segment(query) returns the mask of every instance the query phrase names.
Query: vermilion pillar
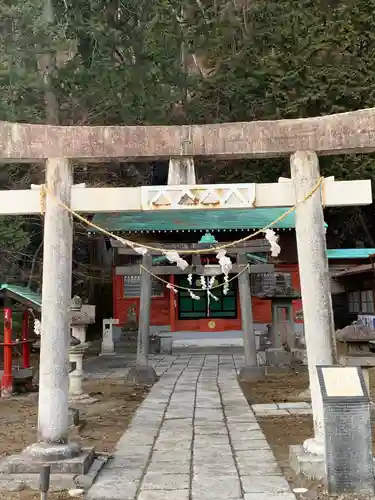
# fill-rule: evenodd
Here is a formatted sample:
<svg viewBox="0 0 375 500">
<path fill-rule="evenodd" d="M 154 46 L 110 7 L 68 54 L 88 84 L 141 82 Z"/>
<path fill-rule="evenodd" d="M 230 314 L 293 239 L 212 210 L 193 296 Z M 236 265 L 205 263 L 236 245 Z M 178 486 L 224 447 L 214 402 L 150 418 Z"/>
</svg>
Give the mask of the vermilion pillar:
<svg viewBox="0 0 375 500">
<path fill-rule="evenodd" d="M 170 316 L 170 329 L 173 333 L 176 329 L 176 321 L 175 323 L 176 317 L 176 308 L 175 303 L 177 299 L 175 292 L 171 289 L 170 290 L 170 310 L 169 308 Z M 175 275 L 170 274 L 170 281 L 171 285 L 175 285 Z"/>
<path fill-rule="evenodd" d="M 6 306 L 4 309 L 4 371 L 3 376 L 1 382 L 1 397 L 9 397 L 12 395 L 13 387 L 12 364 L 12 348 L 13 350 L 12 341 L 13 343 L 12 334 L 12 309 Z"/>
<path fill-rule="evenodd" d="M 29 313 L 27 310 L 23 312 L 22 325 L 22 334 L 21 338 L 23 342 L 22 346 L 23 368 L 29 368 L 30 366 L 30 344 L 26 341 L 28 341 L 29 317 Z"/>
</svg>

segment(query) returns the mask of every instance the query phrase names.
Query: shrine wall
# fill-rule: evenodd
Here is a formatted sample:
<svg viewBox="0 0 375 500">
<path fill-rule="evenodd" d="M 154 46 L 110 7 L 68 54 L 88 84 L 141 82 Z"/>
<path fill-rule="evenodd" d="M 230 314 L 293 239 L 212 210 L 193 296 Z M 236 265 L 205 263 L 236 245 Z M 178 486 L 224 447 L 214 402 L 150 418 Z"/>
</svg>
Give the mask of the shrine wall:
<svg viewBox="0 0 375 500">
<path fill-rule="evenodd" d="M 208 323 L 210 318 L 192 321 L 190 320 L 178 320 L 177 307 L 170 315 L 170 293 L 165 287 L 163 296 L 159 297 L 153 297 L 151 303 L 150 326 L 163 326 L 167 325 L 171 326 L 172 331 L 185 330 L 209 331 Z M 124 276 L 114 276 L 113 301 L 113 316 L 119 319 L 120 326 L 124 326 L 128 321 L 129 310 L 134 308 L 137 319 L 139 315 L 139 305 L 140 301 L 139 297 L 124 297 Z M 271 300 L 264 300 L 253 296 L 252 301 L 253 316 L 254 322 L 262 325 L 266 325 L 272 323 Z M 239 304 L 239 299 L 237 299 L 238 311 L 238 317 L 235 319 L 215 319 L 215 324 L 214 331 L 227 330 L 241 330 L 241 318 Z M 298 266 L 297 264 L 277 264 L 276 271 L 280 272 L 291 273 L 292 287 L 298 290 L 300 289 Z M 302 309 L 302 301 L 298 299 L 293 301 L 294 321 L 298 324 L 304 321 L 298 316 Z"/>
<path fill-rule="evenodd" d="M 135 307 L 135 312 L 138 321 L 139 313 L 140 297 L 124 297 L 124 276 L 114 276 L 113 305 L 113 316 L 119 319 L 120 326 L 124 326 L 128 321 L 129 310 Z M 157 326 L 170 325 L 169 307 L 169 292 L 164 286 L 164 292 L 162 297 L 153 297 L 151 303 L 150 324 Z"/>
</svg>

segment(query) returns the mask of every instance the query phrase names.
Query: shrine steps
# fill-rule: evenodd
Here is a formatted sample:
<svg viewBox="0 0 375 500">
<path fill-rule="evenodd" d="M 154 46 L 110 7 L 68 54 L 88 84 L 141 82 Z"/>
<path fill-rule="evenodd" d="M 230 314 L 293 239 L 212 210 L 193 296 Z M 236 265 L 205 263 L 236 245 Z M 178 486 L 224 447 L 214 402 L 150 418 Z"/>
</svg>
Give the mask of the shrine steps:
<svg viewBox="0 0 375 500">
<path fill-rule="evenodd" d="M 190 332 L 186 331 L 178 332 L 173 332 L 172 337 L 172 353 L 175 354 L 185 353 L 194 354 L 243 354 L 243 344 L 242 331 L 233 331 L 211 332 L 213 331 L 203 332 Z"/>
</svg>

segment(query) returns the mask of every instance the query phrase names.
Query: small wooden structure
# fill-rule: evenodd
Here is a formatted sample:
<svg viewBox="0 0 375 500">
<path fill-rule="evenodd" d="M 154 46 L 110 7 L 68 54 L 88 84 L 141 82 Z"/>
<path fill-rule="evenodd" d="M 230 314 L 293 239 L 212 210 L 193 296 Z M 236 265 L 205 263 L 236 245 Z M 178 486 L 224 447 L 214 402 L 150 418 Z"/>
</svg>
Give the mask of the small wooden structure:
<svg viewBox="0 0 375 500">
<path fill-rule="evenodd" d="M 372 329 L 360 322 L 355 322 L 336 332 L 336 336 L 337 350 L 339 358 L 339 363 L 343 365 L 361 367 L 362 369 L 368 390 L 370 389 L 369 384 L 369 369 L 375 367 L 375 356 L 372 352 L 371 347 L 371 342 L 375 341 L 375 330 Z"/>
<path fill-rule="evenodd" d="M 273 348 L 287 347 L 290 350 L 295 347 L 294 320 L 293 303 L 301 298 L 300 292 L 293 287 L 291 282 L 286 281 L 285 276 L 275 273 L 275 278 L 272 284 L 257 294 L 257 297 L 263 300 L 271 301 L 272 318 L 272 322 L 270 330 L 270 341 Z"/>
<path fill-rule="evenodd" d="M 362 354 L 370 355 L 370 347 L 369 342 L 375 340 L 375 330 L 372 329 L 360 322 L 353 322 L 353 323 L 340 330 L 336 331 L 336 338 L 338 353 L 339 355 L 348 356 L 364 355 Z"/>
<path fill-rule="evenodd" d="M 0 297 L 3 301 L 4 307 L 4 331 L 3 342 L 0 344 L 3 348 L 3 360 L 4 368 L 1 374 L 1 396 L 8 397 L 13 393 L 14 380 L 30 389 L 32 385 L 32 369 L 30 365 L 30 349 L 31 345 L 36 339 L 29 338 L 30 320 L 30 311 L 35 311 L 40 314 L 41 308 L 42 297 L 38 294 L 26 287 L 4 284 L 0 286 Z M 13 313 L 17 311 L 22 312 L 22 321 L 21 334 L 20 338 L 14 338 L 13 331 Z M 22 352 L 22 368 L 14 368 L 12 363 L 13 357 L 13 349 L 21 346 Z"/>
</svg>

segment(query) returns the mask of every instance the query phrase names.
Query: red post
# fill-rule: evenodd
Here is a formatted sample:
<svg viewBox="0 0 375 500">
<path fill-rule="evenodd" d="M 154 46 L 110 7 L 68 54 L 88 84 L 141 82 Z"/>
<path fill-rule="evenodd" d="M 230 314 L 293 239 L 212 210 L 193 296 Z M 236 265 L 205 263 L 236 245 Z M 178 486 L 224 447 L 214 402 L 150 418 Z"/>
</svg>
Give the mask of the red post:
<svg viewBox="0 0 375 500">
<path fill-rule="evenodd" d="M 12 336 L 12 309 L 5 306 L 4 311 L 4 371 L 3 376 L 1 382 L 1 397 L 11 397 L 13 390 L 12 362 L 12 354 L 13 346 L 11 345 L 13 341 Z"/>
<path fill-rule="evenodd" d="M 28 334 L 29 326 L 29 313 L 27 310 L 23 312 L 22 325 L 22 333 L 21 340 L 23 341 L 27 341 L 29 336 Z M 23 368 L 29 368 L 30 366 L 30 343 L 26 342 L 22 344 L 22 347 Z"/>
<path fill-rule="evenodd" d="M 169 299 L 170 305 L 169 303 L 170 323 L 170 331 L 172 332 L 176 331 L 176 313 L 177 305 L 175 305 L 175 302 L 177 302 L 177 298 L 175 293 L 171 288 L 170 290 L 170 294 Z M 170 282 L 173 286 L 175 283 L 175 277 L 174 275 L 170 275 Z"/>
</svg>

